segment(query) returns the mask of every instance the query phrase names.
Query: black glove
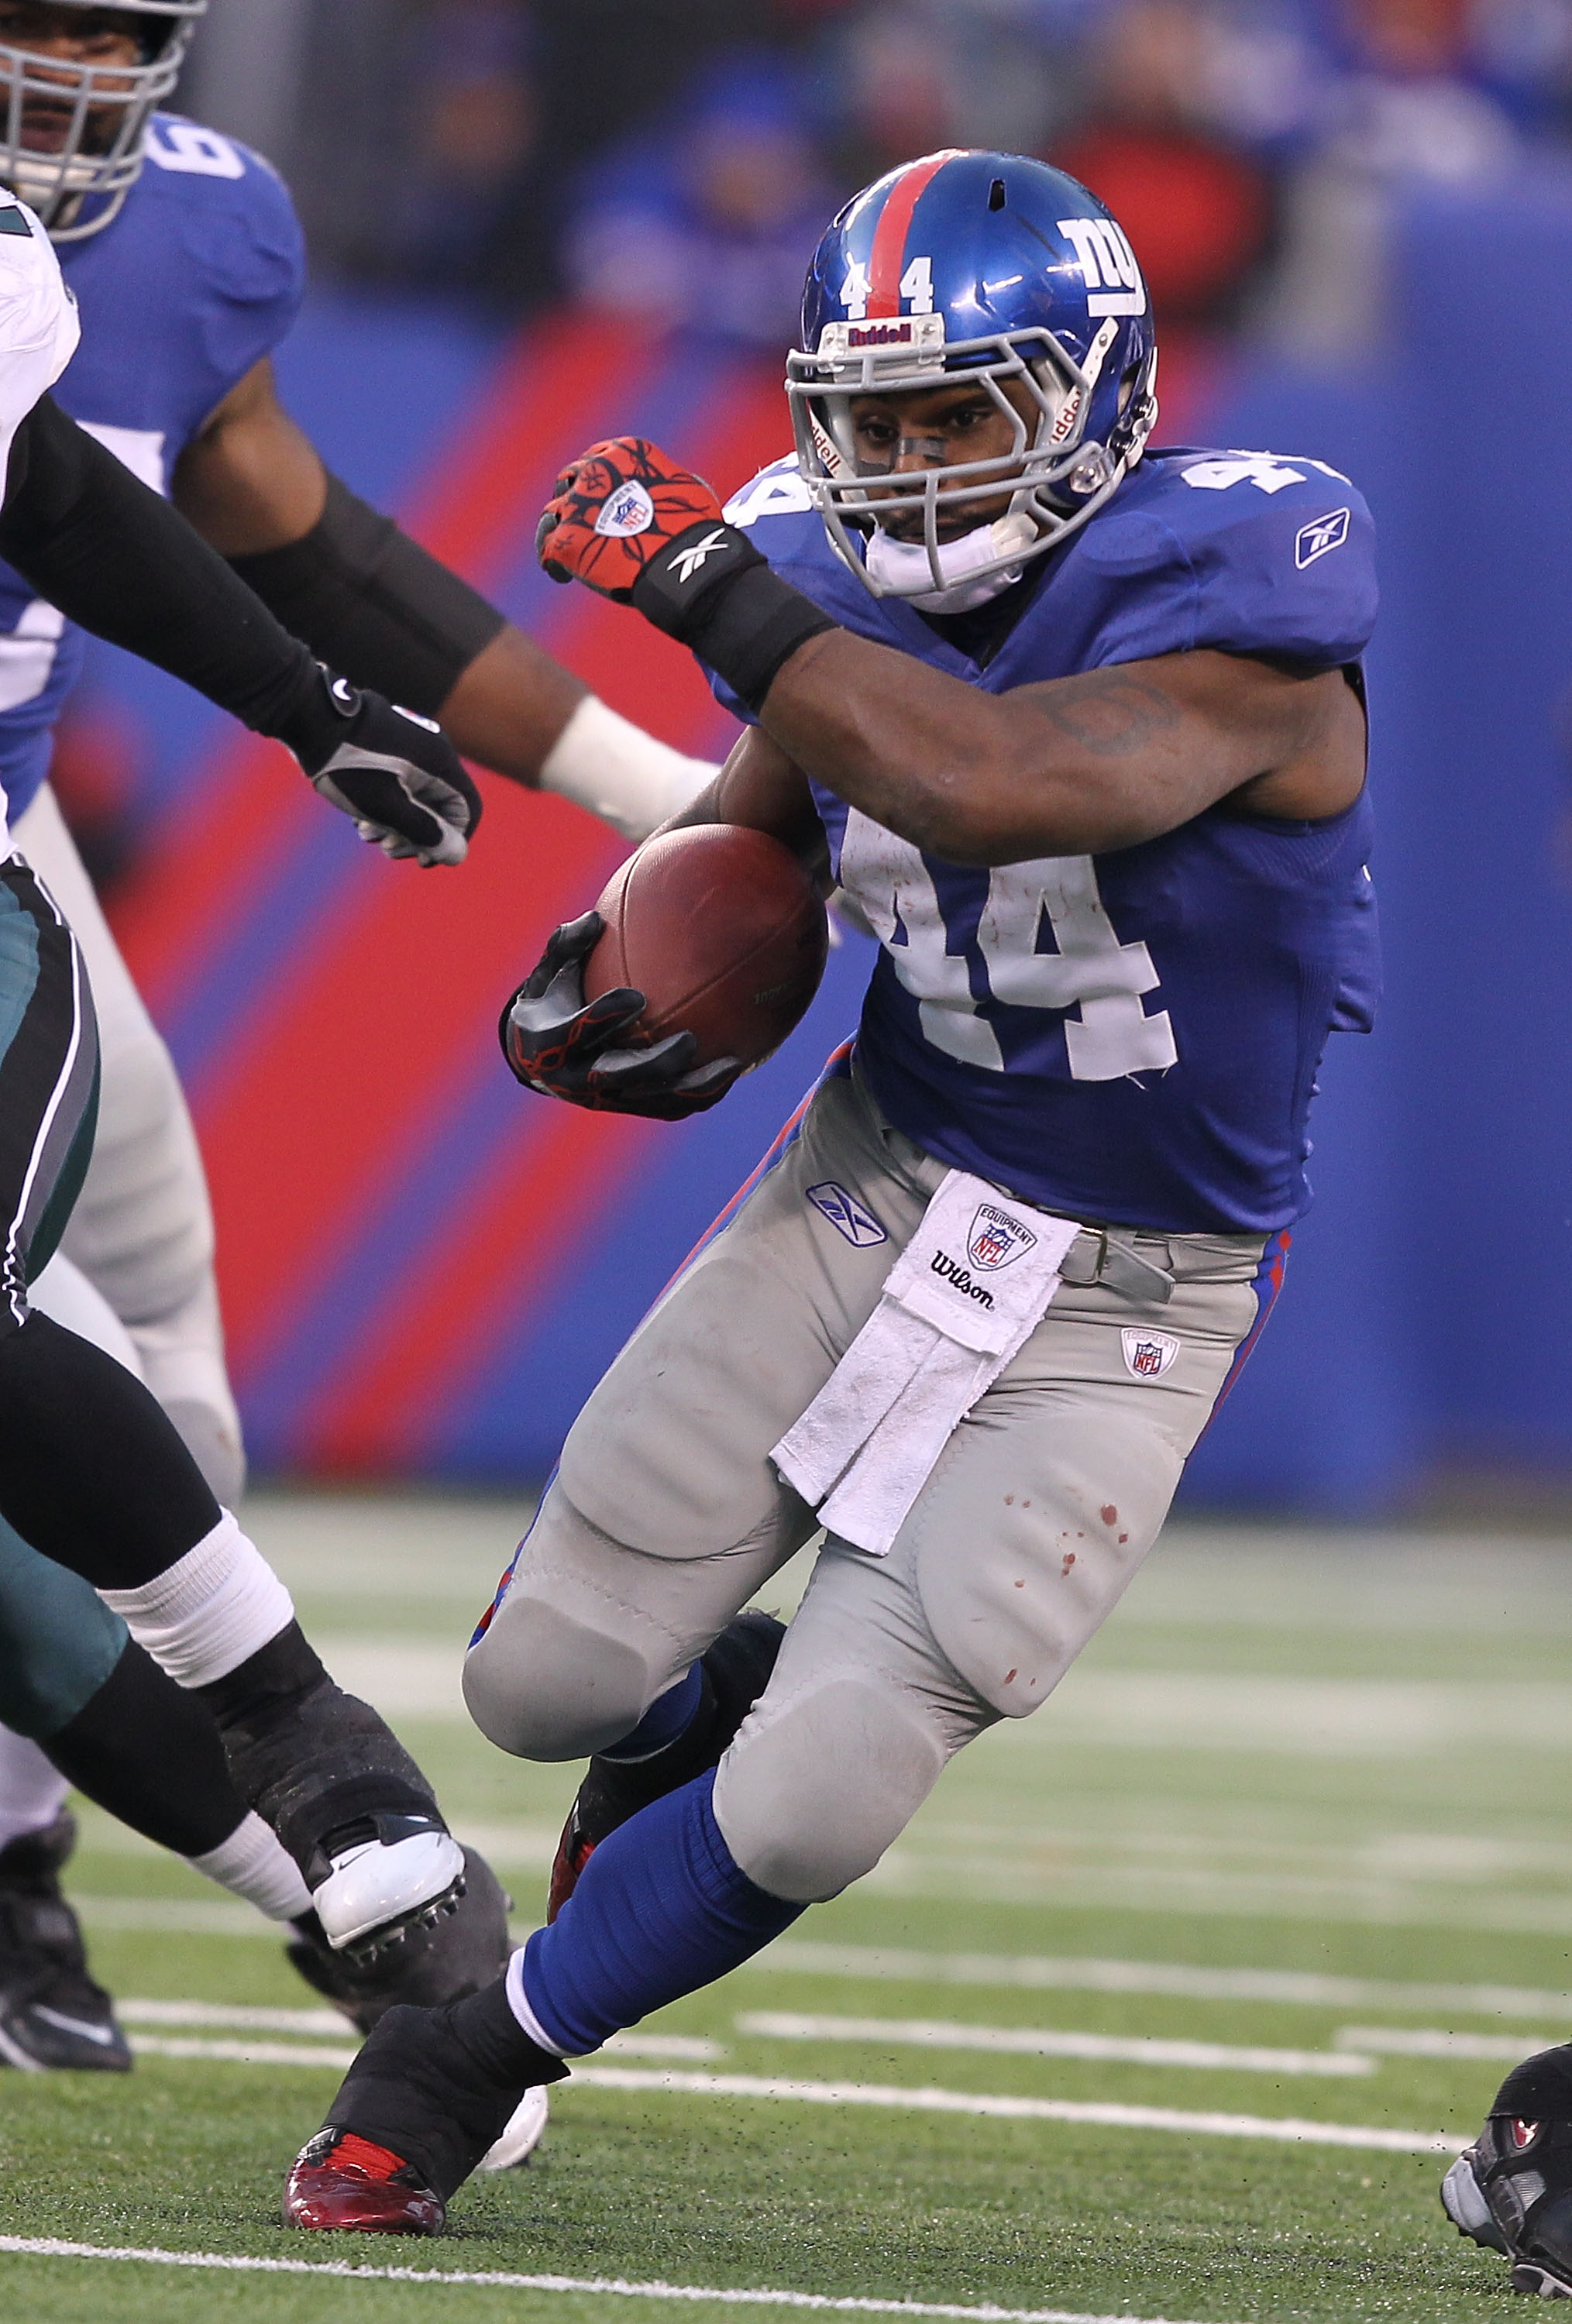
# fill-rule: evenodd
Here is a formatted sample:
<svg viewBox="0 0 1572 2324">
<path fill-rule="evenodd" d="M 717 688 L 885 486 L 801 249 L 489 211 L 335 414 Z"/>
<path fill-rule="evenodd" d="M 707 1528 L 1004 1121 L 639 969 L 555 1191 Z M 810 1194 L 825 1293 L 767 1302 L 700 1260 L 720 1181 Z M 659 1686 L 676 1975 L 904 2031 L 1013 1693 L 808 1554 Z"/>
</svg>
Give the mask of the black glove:
<svg viewBox="0 0 1572 2324">
<path fill-rule="evenodd" d="M 499 1033 L 504 1055 L 515 1076 L 533 1090 L 587 1108 L 669 1120 L 680 1120 L 718 1102 L 743 1068 L 729 1056 L 693 1069 L 696 1038 L 682 1031 L 644 1047 L 615 1047 L 642 1014 L 646 996 L 633 988 L 615 988 L 586 1003 L 582 966 L 605 929 L 600 915 L 591 910 L 554 931 L 539 963 L 501 1012 Z"/>
<path fill-rule="evenodd" d="M 391 858 L 415 858 L 424 866 L 462 863 L 483 807 L 479 794 L 447 737 L 436 724 L 321 669 L 321 682 L 281 736 L 301 764 L 319 795 L 353 818 L 362 838 L 381 846 Z"/>
</svg>

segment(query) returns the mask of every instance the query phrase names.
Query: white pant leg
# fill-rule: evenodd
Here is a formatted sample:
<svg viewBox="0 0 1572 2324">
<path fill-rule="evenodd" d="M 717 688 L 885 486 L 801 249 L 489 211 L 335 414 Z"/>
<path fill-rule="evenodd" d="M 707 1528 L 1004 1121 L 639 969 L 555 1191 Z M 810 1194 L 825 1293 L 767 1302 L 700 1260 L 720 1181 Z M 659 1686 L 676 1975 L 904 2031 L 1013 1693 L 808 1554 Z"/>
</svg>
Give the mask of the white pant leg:
<svg viewBox="0 0 1572 2324">
<path fill-rule="evenodd" d="M 110 1305 L 135 1344 L 143 1376 L 183 1437 L 221 1504 L 233 1507 L 244 1490 L 245 1462 L 239 1418 L 227 1379 L 214 1268 L 214 1226 L 199 1145 L 171 1057 L 128 973 L 55 800 L 46 785 L 14 828 L 13 839 L 65 913 L 86 959 L 97 1012 L 101 1056 L 100 1108 L 94 1156 L 61 1248 Z"/>
</svg>

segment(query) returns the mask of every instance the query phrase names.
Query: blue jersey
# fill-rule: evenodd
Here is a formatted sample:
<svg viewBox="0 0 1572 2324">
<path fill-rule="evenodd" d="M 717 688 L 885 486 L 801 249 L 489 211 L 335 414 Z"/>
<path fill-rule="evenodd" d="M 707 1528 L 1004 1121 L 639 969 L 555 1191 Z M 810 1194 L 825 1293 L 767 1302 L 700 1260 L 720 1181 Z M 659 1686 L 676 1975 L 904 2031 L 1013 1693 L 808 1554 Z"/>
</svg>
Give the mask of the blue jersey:
<svg viewBox="0 0 1572 2324">
<path fill-rule="evenodd" d="M 1275 1231 L 1306 1207 L 1307 1115 L 1327 1035 L 1334 1028 L 1369 1029 L 1380 981 L 1367 800 L 1317 825 L 1273 821 L 1216 807 L 1160 839 L 1094 857 L 1053 857 L 987 870 L 957 866 L 920 852 L 816 783 L 836 873 L 882 940 L 856 1044 L 862 1071 L 889 1119 L 930 1153 L 1052 1211 L 1170 1231 Z M 1182 449 L 1149 454 L 1107 508 L 1056 552 L 995 656 L 981 668 L 899 599 L 876 599 L 837 561 L 790 459 L 763 471 L 727 509 L 773 566 L 848 629 L 995 694 L 1122 662 L 1198 649 L 1281 657 L 1327 669 L 1357 664 L 1376 613 L 1373 529 L 1366 504 L 1343 475 L 1310 460 Z"/>
<path fill-rule="evenodd" d="M 287 332 L 298 309 L 305 279 L 302 239 L 287 189 L 268 164 L 233 142 L 175 116 L 158 115 L 150 124 L 146 163 L 120 213 L 101 233 L 58 248 L 64 275 L 79 305 L 82 331 L 79 349 L 53 391 L 56 400 L 150 484 L 163 490 L 177 456 L 223 397 Z M 83 637 L 9 567 L 0 563 L 0 784 L 12 821 L 22 813 L 47 775 L 55 724 L 81 665 Z"/>
</svg>

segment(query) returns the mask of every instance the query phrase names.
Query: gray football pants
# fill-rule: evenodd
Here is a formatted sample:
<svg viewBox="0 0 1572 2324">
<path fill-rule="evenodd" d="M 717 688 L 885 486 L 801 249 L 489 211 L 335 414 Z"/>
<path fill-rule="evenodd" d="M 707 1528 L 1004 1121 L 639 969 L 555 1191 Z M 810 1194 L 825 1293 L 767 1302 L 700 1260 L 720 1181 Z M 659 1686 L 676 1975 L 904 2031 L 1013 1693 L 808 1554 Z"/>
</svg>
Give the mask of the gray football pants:
<svg viewBox="0 0 1572 2324">
<path fill-rule="evenodd" d="M 1022 1717 L 1040 1705 L 1116 1602 L 1157 1536 L 1186 1461 L 1257 1317 L 1261 1236 L 1151 1234 L 1112 1228 L 1078 1236 L 1047 1316 L 951 1437 L 886 1558 L 827 1536 L 768 1688 L 719 1766 L 713 1801 L 718 1825 L 738 1865 L 763 1890 L 795 1902 L 828 1898 L 872 1868 L 927 1795 L 951 1754 L 1001 1717 Z M 887 1125 L 855 1079 L 823 1084 L 795 1139 L 651 1313 L 583 1407 L 496 1613 L 465 1665 L 465 1695 L 476 1725 L 505 1751 L 544 1761 L 586 1757 L 619 1740 L 818 1526 L 814 1513 L 778 1476 L 768 1452 L 817 1394 L 877 1302 L 883 1279 L 946 1169 Z M 807 1195 L 827 1183 L 852 1194 L 885 1228 L 889 1240 L 858 1249 Z M 1133 1369 L 1151 1330 L 1179 1344 L 1161 1377 Z"/>
</svg>

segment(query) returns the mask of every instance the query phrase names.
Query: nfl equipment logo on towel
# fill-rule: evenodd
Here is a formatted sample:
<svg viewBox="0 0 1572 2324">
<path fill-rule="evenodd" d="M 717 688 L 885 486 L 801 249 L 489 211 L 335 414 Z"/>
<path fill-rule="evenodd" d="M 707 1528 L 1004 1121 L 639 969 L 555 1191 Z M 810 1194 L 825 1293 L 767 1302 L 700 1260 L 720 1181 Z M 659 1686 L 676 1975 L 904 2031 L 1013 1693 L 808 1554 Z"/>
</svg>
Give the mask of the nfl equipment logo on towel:
<svg viewBox="0 0 1572 2324">
<path fill-rule="evenodd" d="M 1162 1376 L 1170 1368 L 1179 1351 L 1180 1342 L 1170 1334 L 1126 1327 L 1122 1332 L 1123 1351 L 1127 1369 L 1135 1378 L 1154 1379 Z"/>
<path fill-rule="evenodd" d="M 992 1272 L 1006 1266 L 1036 1243 L 1037 1236 L 1015 1217 L 993 1205 L 985 1204 L 977 1207 L 968 1238 L 966 1256 L 974 1267 Z"/>
</svg>

